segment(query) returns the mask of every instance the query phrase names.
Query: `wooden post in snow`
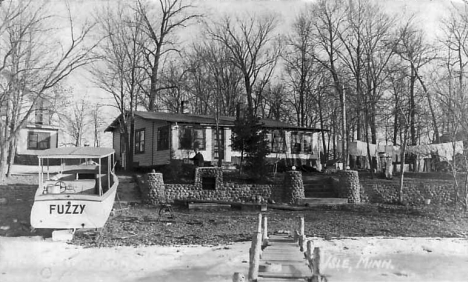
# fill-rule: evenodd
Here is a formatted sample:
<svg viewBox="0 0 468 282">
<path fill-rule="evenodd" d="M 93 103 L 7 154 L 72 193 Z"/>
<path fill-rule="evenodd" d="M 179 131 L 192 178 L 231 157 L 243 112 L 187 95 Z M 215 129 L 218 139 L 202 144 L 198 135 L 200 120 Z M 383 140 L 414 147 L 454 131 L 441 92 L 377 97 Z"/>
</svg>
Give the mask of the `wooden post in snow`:
<svg viewBox="0 0 468 282">
<path fill-rule="evenodd" d="M 265 248 L 268 244 L 268 230 L 267 225 L 268 227 L 268 220 L 266 215 L 263 216 L 262 229 L 262 244 Z"/>
<path fill-rule="evenodd" d="M 261 247 L 262 233 L 260 232 L 255 232 L 253 235 L 251 248 L 250 251 L 250 257 L 249 270 L 248 277 L 249 281 L 256 281 L 258 277 L 259 267 L 260 257 Z"/>
<path fill-rule="evenodd" d="M 299 219 L 299 226 L 298 237 L 298 241 L 297 241 L 300 248 L 300 251 L 303 252 L 304 250 L 304 246 L 306 239 L 305 233 L 305 229 L 304 216 L 301 216 Z"/>
<path fill-rule="evenodd" d="M 304 216 L 301 216 L 299 220 L 300 220 L 299 223 L 299 229 L 300 235 L 305 235 L 304 232 L 305 234 L 305 229 Z"/>
<path fill-rule="evenodd" d="M 299 232 L 298 230 L 294 230 L 293 238 L 295 243 L 297 243 L 299 240 L 299 235 L 300 237 Z"/>
<path fill-rule="evenodd" d="M 322 280 L 322 276 L 320 272 L 320 248 L 316 247 L 312 250 L 313 244 L 312 240 L 308 240 L 310 241 L 307 241 L 307 246 L 305 255 L 309 265 L 309 267 L 312 273 L 312 277 L 310 281 L 315 282 L 321 282 Z"/>
<path fill-rule="evenodd" d="M 313 256 L 312 261 L 313 262 L 312 267 L 312 282 L 321 282 L 322 278 L 320 272 L 320 249 L 317 247 L 315 247 L 313 252 Z"/>
<path fill-rule="evenodd" d="M 305 235 L 301 235 L 299 238 L 299 242 L 300 252 L 304 252 L 306 243 L 307 241 L 307 239 Z"/>
<path fill-rule="evenodd" d="M 262 232 L 262 214 L 260 213 L 259 212 L 258 217 L 257 232 Z"/>
<path fill-rule="evenodd" d="M 308 240 L 307 242 L 306 255 L 307 260 L 309 260 L 309 258 L 312 258 L 312 242 L 313 244 L 312 240 Z"/>
</svg>

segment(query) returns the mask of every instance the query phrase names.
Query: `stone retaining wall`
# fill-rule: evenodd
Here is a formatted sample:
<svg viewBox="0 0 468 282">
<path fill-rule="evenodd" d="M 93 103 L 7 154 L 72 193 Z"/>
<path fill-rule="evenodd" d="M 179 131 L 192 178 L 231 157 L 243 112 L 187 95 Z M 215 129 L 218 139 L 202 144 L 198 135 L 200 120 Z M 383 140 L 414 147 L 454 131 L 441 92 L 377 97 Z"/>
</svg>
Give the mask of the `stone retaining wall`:
<svg viewBox="0 0 468 282">
<path fill-rule="evenodd" d="M 244 184 L 223 182 L 223 175 L 222 168 L 205 167 L 203 168 L 197 168 L 195 174 L 195 180 L 193 184 L 166 184 L 162 183 L 162 177 L 156 177 L 151 173 L 145 177 L 147 183 L 140 186 L 144 202 L 154 204 L 158 204 L 166 201 L 170 203 L 176 200 L 188 200 L 192 199 L 197 200 L 222 201 L 247 202 L 258 202 L 258 203 L 273 202 L 297 203 L 299 199 L 304 198 L 304 189 L 302 181 L 302 173 L 297 171 L 287 172 L 283 183 L 277 184 Z M 205 181 L 209 181 L 209 183 L 202 183 Z"/>
<path fill-rule="evenodd" d="M 347 170 L 345 171 L 339 171 L 332 176 L 332 184 L 334 189 L 341 198 L 348 198 L 348 203 L 357 203 L 361 202 L 394 204 L 399 202 L 398 190 L 400 186 L 399 182 L 399 178 L 387 179 L 375 178 L 377 179 L 359 178 L 357 171 Z M 403 190 L 403 203 L 411 205 L 425 205 L 427 199 L 431 199 L 431 204 L 440 205 L 451 205 L 455 203 L 455 197 L 454 182 L 451 180 L 405 178 Z M 459 195 L 462 195 L 463 181 L 460 181 Z"/>
<path fill-rule="evenodd" d="M 431 199 L 431 204 L 442 205 L 450 205 L 454 204 L 455 198 L 455 192 L 453 182 L 449 180 L 423 179 L 404 179 L 403 196 L 403 202 L 412 205 L 424 205 L 426 199 Z M 380 179 L 365 179 L 361 181 L 362 190 L 361 193 L 361 197 L 364 202 L 377 203 L 397 203 L 398 201 L 399 179 L 386 180 Z"/>
<path fill-rule="evenodd" d="M 177 199 L 192 199 L 197 200 L 220 201 L 249 202 L 265 202 L 272 198 L 272 191 L 279 188 L 274 185 L 242 184 L 231 183 L 224 183 L 216 188 L 216 190 L 203 190 L 199 185 L 191 184 L 165 184 L 166 189 L 165 191 L 168 202 L 172 202 Z"/>
</svg>

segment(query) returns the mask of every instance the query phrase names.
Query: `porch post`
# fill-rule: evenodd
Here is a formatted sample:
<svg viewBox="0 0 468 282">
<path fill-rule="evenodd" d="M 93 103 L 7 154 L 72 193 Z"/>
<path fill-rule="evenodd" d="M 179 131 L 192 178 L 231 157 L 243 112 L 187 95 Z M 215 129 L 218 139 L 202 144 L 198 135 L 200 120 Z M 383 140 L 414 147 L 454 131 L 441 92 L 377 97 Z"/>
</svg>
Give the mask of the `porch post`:
<svg viewBox="0 0 468 282">
<path fill-rule="evenodd" d="M 225 137 L 224 143 L 225 141 L 224 148 L 225 152 L 224 157 L 225 161 L 229 163 L 232 161 L 231 156 L 232 156 L 231 145 L 231 130 L 230 128 L 226 128 L 224 129 Z"/>
<path fill-rule="evenodd" d="M 213 131 L 212 127 L 208 126 L 206 127 L 205 128 L 205 152 L 204 157 L 205 161 L 212 161 L 213 159 Z"/>
<path fill-rule="evenodd" d="M 173 150 L 176 158 L 181 158 L 178 153 L 178 131 L 178 126 L 174 125 L 171 125 L 170 129 L 170 149 Z M 170 153 L 171 155 L 171 152 Z"/>
</svg>

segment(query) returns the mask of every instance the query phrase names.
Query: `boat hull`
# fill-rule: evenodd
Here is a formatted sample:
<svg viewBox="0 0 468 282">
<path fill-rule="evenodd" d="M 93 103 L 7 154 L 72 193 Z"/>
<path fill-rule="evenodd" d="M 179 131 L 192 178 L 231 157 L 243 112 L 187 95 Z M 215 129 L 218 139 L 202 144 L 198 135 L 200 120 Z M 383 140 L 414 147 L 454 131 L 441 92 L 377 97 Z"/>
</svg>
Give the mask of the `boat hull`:
<svg viewBox="0 0 468 282">
<path fill-rule="evenodd" d="M 42 191 L 37 191 L 34 203 L 31 212 L 31 226 L 35 228 L 66 229 L 91 228 L 102 228 L 107 221 L 112 210 L 114 204 L 118 183 L 118 178 L 114 176 L 115 180 L 112 187 L 105 193 L 101 196 L 95 195 L 63 194 L 58 194 L 42 195 Z"/>
</svg>

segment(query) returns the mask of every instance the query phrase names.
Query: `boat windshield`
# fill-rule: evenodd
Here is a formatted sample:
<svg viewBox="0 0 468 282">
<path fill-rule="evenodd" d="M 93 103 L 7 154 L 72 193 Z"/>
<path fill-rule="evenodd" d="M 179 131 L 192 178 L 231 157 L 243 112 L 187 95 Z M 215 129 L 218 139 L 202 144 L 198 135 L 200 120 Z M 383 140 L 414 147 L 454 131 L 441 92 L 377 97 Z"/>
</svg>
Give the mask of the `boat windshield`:
<svg viewBox="0 0 468 282">
<path fill-rule="evenodd" d="M 49 194 L 56 194 L 69 193 L 95 195 L 100 196 L 107 192 L 113 184 L 113 179 L 112 175 L 113 171 L 113 153 L 104 157 L 88 156 L 81 156 L 83 157 L 73 156 L 71 158 L 61 157 L 40 157 L 39 160 L 40 171 L 39 176 L 39 184 L 44 195 Z"/>
</svg>

